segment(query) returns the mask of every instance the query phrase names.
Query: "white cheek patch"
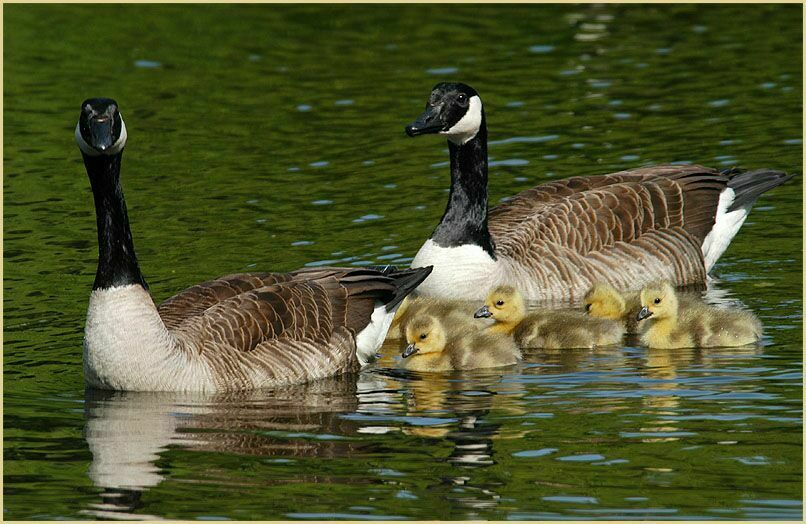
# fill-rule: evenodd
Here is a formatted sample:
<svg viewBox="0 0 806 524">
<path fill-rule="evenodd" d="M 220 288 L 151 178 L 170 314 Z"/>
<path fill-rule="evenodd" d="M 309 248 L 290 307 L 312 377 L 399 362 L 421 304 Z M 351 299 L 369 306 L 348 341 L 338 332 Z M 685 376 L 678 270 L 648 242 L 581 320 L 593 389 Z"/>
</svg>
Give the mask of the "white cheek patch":
<svg viewBox="0 0 806 524">
<path fill-rule="evenodd" d="M 482 104 L 480 98 L 476 95 L 470 98 L 467 111 L 463 117 L 452 127 L 446 131 L 439 132 L 447 136 L 453 142 L 462 145 L 475 137 L 480 128 L 482 120 Z"/>
<path fill-rule="evenodd" d="M 91 146 L 86 142 L 81 134 L 79 124 L 76 125 L 75 134 L 75 138 L 78 146 L 82 152 L 89 156 L 114 155 L 119 153 L 125 146 L 127 139 L 127 132 L 125 123 L 121 118 L 121 132 L 118 139 L 112 146 L 102 153 Z"/>
</svg>

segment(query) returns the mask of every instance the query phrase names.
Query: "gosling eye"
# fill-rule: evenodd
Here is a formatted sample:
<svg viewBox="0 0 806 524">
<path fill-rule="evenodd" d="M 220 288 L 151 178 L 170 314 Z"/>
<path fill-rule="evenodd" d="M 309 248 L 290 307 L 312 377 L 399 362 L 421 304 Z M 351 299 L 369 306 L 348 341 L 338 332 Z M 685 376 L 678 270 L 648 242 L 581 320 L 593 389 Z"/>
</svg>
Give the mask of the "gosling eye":
<svg viewBox="0 0 806 524">
<path fill-rule="evenodd" d="M 497 304 L 495 305 L 499 307 L 504 305 L 504 301 L 503 300 L 499 300 L 495 303 Z"/>
<path fill-rule="evenodd" d="M 661 298 L 655 298 L 654 301 L 655 304 L 660 304 L 661 302 Z"/>
<path fill-rule="evenodd" d="M 591 308 L 592 304 L 591 303 L 587 303 L 585 306 L 586 313 L 587 312 L 589 312 Z"/>
<path fill-rule="evenodd" d="M 424 334 L 420 334 L 419 339 L 421 340 L 425 340 L 427 338 L 427 334 L 423 333 Z"/>
</svg>

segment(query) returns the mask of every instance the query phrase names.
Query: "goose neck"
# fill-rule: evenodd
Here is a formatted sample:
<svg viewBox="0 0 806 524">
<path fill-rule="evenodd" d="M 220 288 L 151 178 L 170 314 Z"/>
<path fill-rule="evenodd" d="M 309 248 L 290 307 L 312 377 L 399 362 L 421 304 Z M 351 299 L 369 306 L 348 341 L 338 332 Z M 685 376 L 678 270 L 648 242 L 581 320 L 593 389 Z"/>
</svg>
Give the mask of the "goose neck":
<svg viewBox="0 0 806 524">
<path fill-rule="evenodd" d="M 123 191 L 120 182 L 122 152 L 115 155 L 90 156 L 83 154 L 84 161 L 91 184 L 96 212 L 99 253 L 99 261 L 93 288 L 95 290 L 121 286 L 131 284 L 138 284 L 147 290 L 147 285 L 141 273 L 134 248 Z"/>
<path fill-rule="evenodd" d="M 454 247 L 469 244 L 480 245 L 494 260 L 495 256 L 494 246 L 488 230 L 487 215 L 487 185 L 488 177 L 487 132 L 483 115 L 478 133 L 473 138 L 461 144 L 448 141 L 450 158 L 451 184 L 448 204 L 439 225 L 432 235 L 432 239 L 442 247 Z"/>
</svg>

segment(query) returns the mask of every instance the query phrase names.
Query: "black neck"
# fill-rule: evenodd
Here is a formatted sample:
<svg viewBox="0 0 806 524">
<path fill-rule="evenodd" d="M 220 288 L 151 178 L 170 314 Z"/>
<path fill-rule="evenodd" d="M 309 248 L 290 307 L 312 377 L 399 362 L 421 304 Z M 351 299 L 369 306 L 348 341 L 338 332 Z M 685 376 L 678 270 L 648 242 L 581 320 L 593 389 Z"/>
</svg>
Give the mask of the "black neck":
<svg viewBox="0 0 806 524">
<path fill-rule="evenodd" d="M 90 179 L 95 202 L 99 251 L 99 260 L 93 290 L 102 289 L 130 284 L 138 284 L 147 289 L 147 285 L 140 271 L 134 248 L 125 201 L 120 181 L 121 152 L 115 155 L 90 156 L 83 154 L 84 162 Z"/>
<path fill-rule="evenodd" d="M 494 245 L 490 236 L 487 223 L 487 192 L 488 170 L 486 121 L 482 112 L 481 126 L 475 137 L 461 145 L 448 141 L 450 154 L 451 182 L 448 204 L 440 223 L 431 235 L 432 240 L 442 247 L 454 247 L 471 244 L 480 246 L 495 260 Z"/>
</svg>

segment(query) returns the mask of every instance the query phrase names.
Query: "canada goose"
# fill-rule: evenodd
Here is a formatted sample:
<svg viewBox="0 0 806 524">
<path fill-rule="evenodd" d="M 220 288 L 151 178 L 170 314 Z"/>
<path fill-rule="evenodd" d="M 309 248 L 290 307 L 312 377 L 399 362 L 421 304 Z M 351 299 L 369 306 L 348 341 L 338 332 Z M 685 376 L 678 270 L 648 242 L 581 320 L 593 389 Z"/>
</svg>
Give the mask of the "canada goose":
<svg viewBox="0 0 806 524">
<path fill-rule="evenodd" d="M 511 334 L 518 345 L 522 347 L 556 349 L 569 348 L 589 348 L 620 343 L 624 332 L 623 326 L 618 322 L 606 319 L 590 317 L 578 311 L 568 311 L 540 309 L 527 314 L 527 308 L 524 298 L 516 288 L 508 285 L 502 285 L 491 291 L 482 307 L 473 315 L 477 318 L 492 318 L 497 322 L 489 328 L 490 332 Z"/>
<path fill-rule="evenodd" d="M 661 349 L 741 346 L 759 341 L 763 327 L 756 316 L 747 311 L 718 309 L 702 303 L 687 303 L 685 308 L 679 308 L 679 301 L 674 289 L 668 281 L 650 283 L 642 289 L 640 296 L 642 307 L 637 316 L 638 320 L 649 324 L 642 334 L 641 341 L 648 347 Z"/>
<path fill-rule="evenodd" d="M 574 177 L 542 184 L 520 193 L 490 210 L 488 220 L 487 201 L 488 162 L 486 117 L 480 97 L 474 88 L 462 83 L 439 83 L 433 88 L 424 113 L 405 129 L 409 136 L 438 133 L 447 136 L 450 159 L 451 184 L 447 207 L 438 226 L 413 259 L 412 267 L 434 265 L 434 271 L 418 289 L 418 293 L 453 298 L 482 300 L 495 285 L 513 283 L 531 301 L 578 301 L 595 280 L 607 282 L 620 290 L 637 289 L 653 279 L 667 278 L 677 285 L 700 284 L 738 231 L 757 196 L 791 178 L 783 173 L 765 169 L 748 172 L 727 171 L 722 173 L 696 165 L 667 165 L 641 168 L 592 177 Z"/>
<path fill-rule="evenodd" d="M 289 273 L 234 274 L 196 285 L 155 306 L 138 265 L 120 181 L 121 158 L 128 134 L 115 100 L 98 98 L 83 102 L 75 134 L 92 187 L 96 209 L 99 249 L 99 262 L 88 309 L 84 343 L 84 374 L 88 385 L 104 389 L 149 391 L 238 390 L 304 382 L 352 370 L 367 361 L 382 343 L 398 303 L 430 273 L 430 268 L 397 272 L 355 268 L 327 268 L 305 269 Z"/>
<path fill-rule="evenodd" d="M 441 321 L 449 325 L 456 323 L 462 323 L 469 327 L 478 329 L 481 327 L 466 321 L 475 309 L 473 302 L 446 299 L 434 297 L 412 295 L 405 298 L 398 308 L 387 335 L 387 339 L 405 339 L 405 329 L 408 322 L 420 313 L 429 314 L 441 319 Z"/>
<path fill-rule="evenodd" d="M 515 364 L 521 357 L 520 351 L 510 337 L 485 331 L 475 330 L 472 326 L 452 325 L 450 333 L 442 322 L 435 316 L 421 313 L 409 321 L 406 328 L 406 340 L 408 345 L 402 353 L 403 360 L 401 364 L 406 370 L 432 372 L 497 367 Z"/>
</svg>

